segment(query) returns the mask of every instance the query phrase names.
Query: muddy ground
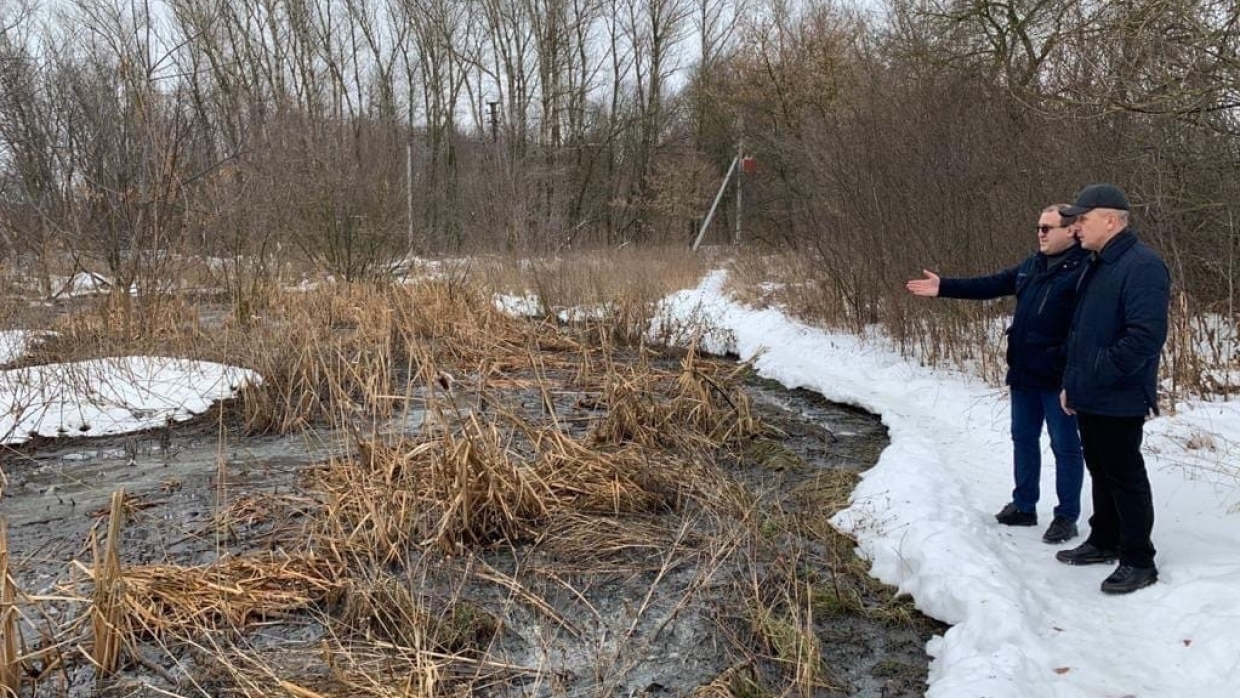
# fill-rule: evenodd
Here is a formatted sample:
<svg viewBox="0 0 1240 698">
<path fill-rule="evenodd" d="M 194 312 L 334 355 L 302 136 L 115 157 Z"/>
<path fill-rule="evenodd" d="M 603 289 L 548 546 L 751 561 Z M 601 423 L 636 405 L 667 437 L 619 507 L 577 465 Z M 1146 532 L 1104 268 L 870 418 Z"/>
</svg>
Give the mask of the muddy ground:
<svg viewBox="0 0 1240 698">
<path fill-rule="evenodd" d="M 500 547 L 473 555 L 428 557 L 384 578 L 397 578 L 430 608 L 471 608 L 488 620 L 477 667 L 453 678 L 460 691 L 476 695 L 580 696 L 689 695 L 738 671 L 757 681 L 780 671 L 776 641 L 755 633 L 752 612 L 737 589 L 764 586 L 781 565 L 798 566 L 795 574 L 817 579 L 830 575 L 811 545 L 790 542 L 788 560 L 739 551 L 708 535 L 714 525 L 702 511 L 687 510 L 624 521 L 629 528 L 650 527 L 650 550 L 579 559 L 546 545 Z M 69 561 L 90 562 L 90 531 L 104 528 L 110 495 L 122 486 L 131 497 L 121 552 L 124 564 L 205 565 L 223 556 L 292 546 L 306 472 L 351 449 L 350 440 L 334 432 L 310 431 L 292 436 L 242 436 L 226 413 L 216 412 L 164 430 L 121 437 L 43 442 L 5 453 L 0 462 L 7 477 L 0 512 L 8 520 L 13 578 L 26 594 L 62 596 L 75 572 Z M 876 416 L 824 401 L 820 396 L 750 378 L 744 386 L 762 420 L 783 431 L 782 446 L 801 460 L 795 468 L 739 468 L 732 474 L 754 493 L 755 510 L 785 512 L 797 506 L 791 494 L 820 473 L 834 469 L 863 470 L 873 465 L 888 439 Z M 880 614 L 842 613 L 805 619 L 816 635 L 829 681 L 811 691 L 815 695 L 895 698 L 924 695 L 927 639 L 943 628 L 921 617 L 898 623 Z M 25 696 L 128 695 L 250 695 L 218 670 L 203 647 L 151 645 L 140 648 L 118 677 L 99 683 L 92 667 L 79 659 L 33 664 Z M 333 632 L 327 619 L 343 612 L 337 607 L 267 620 L 232 641 L 276 665 L 312 675 L 321 661 L 317 652 Z M 30 649 L 66 639 L 45 637 L 65 618 L 81 612 L 81 602 L 51 601 L 41 604 L 42 619 L 28 618 L 23 634 Z M 385 428 L 416 432 L 422 420 L 416 412 Z M 746 695 L 734 681 L 729 694 Z M 742 569 L 734 560 L 749 557 Z M 522 398 L 537 405 L 536 394 Z"/>
</svg>

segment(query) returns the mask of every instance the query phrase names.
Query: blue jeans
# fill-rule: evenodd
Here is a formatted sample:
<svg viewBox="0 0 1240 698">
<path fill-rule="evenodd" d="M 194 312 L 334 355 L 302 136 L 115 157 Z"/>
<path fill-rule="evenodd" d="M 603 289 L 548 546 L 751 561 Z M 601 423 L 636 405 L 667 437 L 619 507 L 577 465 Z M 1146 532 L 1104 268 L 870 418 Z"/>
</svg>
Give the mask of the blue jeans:
<svg viewBox="0 0 1240 698">
<path fill-rule="evenodd" d="M 1045 422 L 1056 463 L 1056 489 L 1058 504 L 1054 509 L 1054 515 L 1075 521 L 1080 517 L 1080 502 L 1084 473 L 1084 461 L 1081 441 L 1075 417 L 1064 413 L 1060 406 L 1058 390 L 1012 387 L 1011 392 L 1011 433 L 1014 449 L 1014 470 L 1015 488 L 1011 499 L 1018 510 L 1024 512 L 1036 512 L 1040 491 L 1041 459 L 1041 432 Z"/>
</svg>

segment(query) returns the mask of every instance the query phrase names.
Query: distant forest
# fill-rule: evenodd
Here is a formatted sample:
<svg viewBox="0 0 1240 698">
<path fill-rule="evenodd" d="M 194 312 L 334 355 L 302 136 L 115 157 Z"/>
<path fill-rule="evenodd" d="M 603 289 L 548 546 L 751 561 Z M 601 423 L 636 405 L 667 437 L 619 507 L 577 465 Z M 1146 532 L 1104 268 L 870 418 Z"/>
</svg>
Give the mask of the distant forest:
<svg viewBox="0 0 1240 698">
<path fill-rule="evenodd" d="M 0 7 L 0 247 L 28 270 L 51 269 L 68 258 L 124 281 L 160 271 L 172 249 L 222 259 L 298 259 L 344 278 L 367 278 L 404 255 L 497 252 L 535 255 L 602 246 L 691 243 L 739 146 L 757 162 L 743 182 L 743 243 L 801 252 L 848 297 L 880 298 L 924 265 L 959 274 L 994 269 L 1033 249 L 1036 213 L 1092 181 L 1111 180 L 1129 191 L 1139 231 L 1168 259 L 1179 291 L 1196 308 L 1234 312 L 1240 200 L 1240 5 L 1231 0 L 879 0 L 862 4 L 768 0 L 248 0 L 6 0 Z M 735 225 L 735 187 L 727 188 L 707 242 L 730 243 Z"/>
</svg>

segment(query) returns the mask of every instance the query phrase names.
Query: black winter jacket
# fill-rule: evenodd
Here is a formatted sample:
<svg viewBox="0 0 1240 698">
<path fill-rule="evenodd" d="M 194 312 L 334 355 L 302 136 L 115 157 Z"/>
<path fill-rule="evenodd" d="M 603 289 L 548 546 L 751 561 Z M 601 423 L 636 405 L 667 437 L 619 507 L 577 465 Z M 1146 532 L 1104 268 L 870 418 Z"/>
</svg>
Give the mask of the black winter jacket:
<svg viewBox="0 0 1240 698">
<path fill-rule="evenodd" d="M 1064 253 L 1067 257 L 1049 270 L 1046 255 L 1035 253 L 1016 266 L 990 276 L 961 279 L 940 278 L 939 297 L 971 299 L 987 299 L 1016 295 L 1016 302 L 1012 322 L 1006 333 L 1008 338 L 1007 357 L 1009 368 L 1006 380 L 1012 387 L 1038 389 L 1057 389 L 1061 388 L 1066 359 L 1065 345 L 1075 307 L 1078 282 L 1089 253 L 1076 245 Z"/>
<path fill-rule="evenodd" d="M 1157 376 L 1160 353 L 1167 336 L 1170 277 L 1166 265 L 1158 255 L 1138 240 L 1132 230 L 1124 230 L 1093 257 L 1082 277 L 1078 302 L 1067 346 L 1068 361 L 1064 381 L 1069 406 L 1080 412 L 1115 417 L 1143 416 L 1157 411 Z"/>
</svg>

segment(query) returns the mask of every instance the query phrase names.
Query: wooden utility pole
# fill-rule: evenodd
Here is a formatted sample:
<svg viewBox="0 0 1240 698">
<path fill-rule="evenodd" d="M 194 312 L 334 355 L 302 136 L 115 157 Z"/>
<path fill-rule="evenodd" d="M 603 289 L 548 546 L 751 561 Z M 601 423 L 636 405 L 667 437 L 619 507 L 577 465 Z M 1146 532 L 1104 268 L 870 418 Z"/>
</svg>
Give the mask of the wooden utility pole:
<svg viewBox="0 0 1240 698">
<path fill-rule="evenodd" d="M 497 110 L 499 105 L 499 101 L 488 101 L 487 104 L 489 111 L 489 118 L 492 142 L 495 143 L 498 139 L 498 115 Z"/>
<path fill-rule="evenodd" d="M 743 148 L 743 138 L 738 127 L 738 133 L 737 152 L 735 160 L 740 166 L 737 172 L 736 185 L 736 209 L 735 222 L 734 245 L 739 245 L 741 242 L 742 226 L 742 182 L 745 172 L 745 162 Z"/>
<path fill-rule="evenodd" d="M 734 157 L 724 178 L 719 190 L 692 246 L 692 250 L 696 251 L 699 247 L 707 229 L 712 221 L 713 217 L 723 195 L 727 188 L 730 179 L 739 162 L 739 157 Z"/>
<path fill-rule="evenodd" d="M 407 255 L 412 257 L 414 249 L 414 207 L 413 184 L 413 136 L 412 129 L 408 135 L 406 153 L 407 157 L 406 170 L 407 196 Z"/>
</svg>

